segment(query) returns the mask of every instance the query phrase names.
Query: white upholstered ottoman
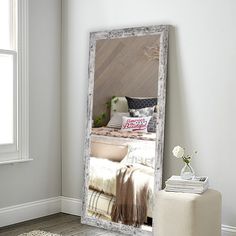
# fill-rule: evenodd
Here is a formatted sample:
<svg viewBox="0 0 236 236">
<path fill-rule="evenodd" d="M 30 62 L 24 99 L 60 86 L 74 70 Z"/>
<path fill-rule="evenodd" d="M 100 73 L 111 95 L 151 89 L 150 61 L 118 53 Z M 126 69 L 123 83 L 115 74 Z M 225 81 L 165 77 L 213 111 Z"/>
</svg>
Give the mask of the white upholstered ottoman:
<svg viewBox="0 0 236 236">
<path fill-rule="evenodd" d="M 154 235 L 157 236 L 221 236 L 221 194 L 215 190 L 209 189 L 201 195 L 196 194 L 184 193 L 165 192 L 164 190 L 160 191 L 157 196 L 157 202 L 154 211 L 155 226 L 156 224 Z"/>
</svg>

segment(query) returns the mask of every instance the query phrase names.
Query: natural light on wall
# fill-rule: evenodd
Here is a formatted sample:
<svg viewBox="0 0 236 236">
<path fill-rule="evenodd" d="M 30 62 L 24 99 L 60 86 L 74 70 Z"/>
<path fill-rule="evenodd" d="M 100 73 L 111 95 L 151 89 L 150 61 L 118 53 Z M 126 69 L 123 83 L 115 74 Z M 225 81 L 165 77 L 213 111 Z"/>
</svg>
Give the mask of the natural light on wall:
<svg viewBox="0 0 236 236">
<path fill-rule="evenodd" d="M 20 161 L 28 159 L 28 69 L 28 52 L 27 48 L 28 42 L 28 0 L 0 0 L 0 163 L 3 163 L 11 161 Z"/>
</svg>

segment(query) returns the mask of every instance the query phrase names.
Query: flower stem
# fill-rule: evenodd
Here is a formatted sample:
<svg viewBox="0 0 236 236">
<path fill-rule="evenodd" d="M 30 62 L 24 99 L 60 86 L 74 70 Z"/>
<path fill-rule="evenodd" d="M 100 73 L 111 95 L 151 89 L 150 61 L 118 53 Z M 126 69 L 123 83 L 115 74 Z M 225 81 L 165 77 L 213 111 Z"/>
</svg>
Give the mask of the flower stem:
<svg viewBox="0 0 236 236">
<path fill-rule="evenodd" d="M 191 159 L 189 158 L 187 158 L 183 156 L 182 158 L 184 162 L 188 165 L 189 165 Z"/>
</svg>

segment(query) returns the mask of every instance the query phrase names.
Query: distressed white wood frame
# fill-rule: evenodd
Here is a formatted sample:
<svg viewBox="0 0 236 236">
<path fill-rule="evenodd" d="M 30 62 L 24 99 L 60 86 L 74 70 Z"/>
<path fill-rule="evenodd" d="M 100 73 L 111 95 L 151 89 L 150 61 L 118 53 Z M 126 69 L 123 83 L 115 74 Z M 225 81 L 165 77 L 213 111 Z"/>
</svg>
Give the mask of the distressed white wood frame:
<svg viewBox="0 0 236 236">
<path fill-rule="evenodd" d="M 5 164 L 17 162 L 21 162 L 33 160 L 29 158 L 29 94 L 28 61 L 28 0 L 17 0 L 17 25 L 16 50 L 5 50 L 5 52 L 12 53 L 14 56 L 14 96 L 15 94 L 14 101 L 14 145 L 9 149 L 7 148 L 11 146 L 5 145 L 0 145 L 0 164 Z"/>
<path fill-rule="evenodd" d="M 82 215 L 82 223 L 107 229 L 131 235 L 152 235 L 152 234 L 157 226 L 153 223 L 152 233 L 135 227 L 122 224 L 94 218 L 95 217 L 88 216 L 87 211 L 88 193 L 89 171 L 89 163 L 91 139 L 92 117 L 93 99 L 95 64 L 96 41 L 102 39 L 107 39 L 124 38 L 136 36 L 160 35 L 159 69 L 158 78 L 158 89 L 157 93 L 158 103 L 158 121 L 156 135 L 157 133 L 156 150 L 155 173 L 154 189 L 155 197 L 162 184 L 162 170 L 163 160 L 164 138 L 165 112 L 166 94 L 167 63 L 168 49 L 168 39 L 169 25 L 156 25 L 158 26 L 153 26 L 130 28 L 107 31 L 94 32 L 90 33 L 89 56 L 89 61 L 88 76 L 89 82 L 88 89 L 87 112 L 86 139 L 85 137 L 84 167 L 84 181 L 83 192 Z"/>
</svg>

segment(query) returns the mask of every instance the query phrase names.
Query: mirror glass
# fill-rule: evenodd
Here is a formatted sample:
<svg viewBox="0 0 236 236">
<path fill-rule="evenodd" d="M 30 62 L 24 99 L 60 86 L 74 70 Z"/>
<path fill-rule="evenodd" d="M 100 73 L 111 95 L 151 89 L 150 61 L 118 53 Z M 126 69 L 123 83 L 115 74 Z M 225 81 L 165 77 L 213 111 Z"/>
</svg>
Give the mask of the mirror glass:
<svg viewBox="0 0 236 236">
<path fill-rule="evenodd" d="M 155 192 L 161 188 L 162 162 L 162 145 L 157 144 L 157 137 L 161 142 L 163 139 L 164 119 L 162 110 L 165 104 L 165 87 L 167 47 L 167 26 L 159 26 L 147 28 L 138 28 L 101 32 L 92 33 L 90 40 L 89 90 L 87 135 L 85 157 L 85 177 L 83 211 L 82 222 L 126 233 L 137 232 L 143 234 L 151 234 L 153 226 L 153 205 Z"/>
</svg>

